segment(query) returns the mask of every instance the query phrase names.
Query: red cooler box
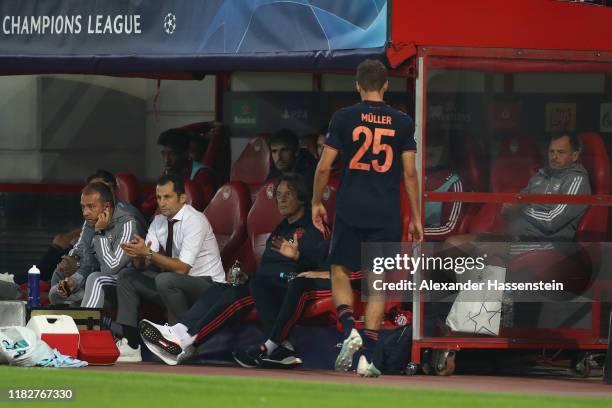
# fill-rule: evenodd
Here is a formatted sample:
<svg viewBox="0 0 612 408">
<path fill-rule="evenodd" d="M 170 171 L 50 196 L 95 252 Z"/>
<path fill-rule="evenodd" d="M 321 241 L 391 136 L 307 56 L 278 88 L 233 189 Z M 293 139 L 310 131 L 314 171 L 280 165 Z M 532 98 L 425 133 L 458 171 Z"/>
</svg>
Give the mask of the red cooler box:
<svg viewBox="0 0 612 408">
<path fill-rule="evenodd" d="M 72 317 L 65 315 L 41 315 L 32 317 L 26 326 L 35 332 L 39 338 L 46 342 L 50 347 L 55 348 L 62 354 L 77 358 L 79 341 L 79 331 Z"/>
<path fill-rule="evenodd" d="M 119 351 L 116 345 L 113 337 L 110 331 L 106 330 L 80 330 L 80 339 L 78 357 L 79 360 L 87 361 L 89 364 L 96 365 L 111 365 L 115 363 L 119 356 Z"/>
</svg>

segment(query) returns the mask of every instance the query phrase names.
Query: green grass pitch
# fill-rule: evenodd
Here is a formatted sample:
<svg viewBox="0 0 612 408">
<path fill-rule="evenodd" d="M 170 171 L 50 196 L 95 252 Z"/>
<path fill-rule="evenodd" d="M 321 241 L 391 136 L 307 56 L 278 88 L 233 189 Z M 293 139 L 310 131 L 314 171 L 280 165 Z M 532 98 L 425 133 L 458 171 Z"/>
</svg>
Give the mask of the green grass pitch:
<svg viewBox="0 0 612 408">
<path fill-rule="evenodd" d="M 54 407 L 60 406 L 96 408 L 127 407 L 131 408 L 140 406 L 177 408 L 186 407 L 220 407 L 245 408 L 258 407 L 275 408 L 378 407 L 471 407 L 501 408 L 506 407 L 578 407 L 583 408 L 612 407 L 612 399 L 579 398 L 501 394 L 394 387 L 384 386 L 384 378 L 372 379 L 372 384 L 364 385 L 341 384 L 330 382 L 291 381 L 259 378 L 222 377 L 167 374 L 116 372 L 105 372 L 77 369 L 54 369 L 6 367 L 0 367 L 0 386 L 4 395 L 0 399 L 0 408 L 6 403 L 17 408 L 33 406 Z M 70 388 L 74 390 L 74 400 L 62 402 L 21 402 L 13 404 L 6 399 L 7 388 Z"/>
</svg>

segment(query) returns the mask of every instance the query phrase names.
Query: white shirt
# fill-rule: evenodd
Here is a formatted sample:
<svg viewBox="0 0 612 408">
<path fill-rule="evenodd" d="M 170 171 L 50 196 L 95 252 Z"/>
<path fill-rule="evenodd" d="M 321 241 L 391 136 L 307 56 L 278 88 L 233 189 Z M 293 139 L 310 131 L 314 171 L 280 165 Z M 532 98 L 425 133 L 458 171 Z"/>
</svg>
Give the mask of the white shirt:
<svg viewBox="0 0 612 408">
<path fill-rule="evenodd" d="M 188 276 L 209 276 L 216 282 L 224 282 L 225 278 L 217 242 L 211 226 L 205 215 L 186 203 L 172 219 L 178 221 L 173 224 L 173 240 L 172 257 L 177 258 L 182 262 L 191 266 Z M 149 228 L 145 242 L 151 242 L 151 249 L 157 253 L 166 243 L 168 231 L 168 221 L 166 217 L 160 214 L 155 217 Z"/>
</svg>

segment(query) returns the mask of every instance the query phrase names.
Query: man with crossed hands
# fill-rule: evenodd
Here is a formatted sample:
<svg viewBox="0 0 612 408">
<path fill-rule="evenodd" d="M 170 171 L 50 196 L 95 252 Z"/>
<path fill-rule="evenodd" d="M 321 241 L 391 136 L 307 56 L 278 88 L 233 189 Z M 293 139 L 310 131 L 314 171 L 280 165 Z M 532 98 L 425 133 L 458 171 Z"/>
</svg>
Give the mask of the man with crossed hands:
<svg viewBox="0 0 612 408">
<path fill-rule="evenodd" d="M 206 290 L 225 280 L 217 242 L 210 224 L 204 215 L 188 204 L 183 179 L 175 175 L 165 175 L 158 180 L 156 188 L 156 199 L 161 213 L 154 218 L 145 239 L 139 236 L 121 246 L 126 254 L 132 258 L 135 268 L 123 271 L 119 276 L 117 293 L 118 301 L 117 322 L 123 326 L 123 337 L 118 344 L 121 355 L 118 361 L 129 362 L 139 362 L 141 358 L 137 327 L 138 309 L 141 297 L 156 302 L 168 308 L 170 324 L 174 323 L 184 315 Z"/>
</svg>

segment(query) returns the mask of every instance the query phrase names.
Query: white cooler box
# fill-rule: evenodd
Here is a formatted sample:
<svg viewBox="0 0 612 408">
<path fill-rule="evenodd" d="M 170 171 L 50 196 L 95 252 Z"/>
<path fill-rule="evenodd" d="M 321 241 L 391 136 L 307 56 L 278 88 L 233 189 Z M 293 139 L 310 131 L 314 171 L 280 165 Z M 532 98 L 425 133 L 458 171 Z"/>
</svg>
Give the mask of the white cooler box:
<svg viewBox="0 0 612 408">
<path fill-rule="evenodd" d="M 39 338 L 46 342 L 50 347 L 55 348 L 62 354 L 77 358 L 79 343 L 79 331 L 72 317 L 65 315 L 41 315 L 32 317 L 26 326 L 35 332 Z"/>
</svg>

